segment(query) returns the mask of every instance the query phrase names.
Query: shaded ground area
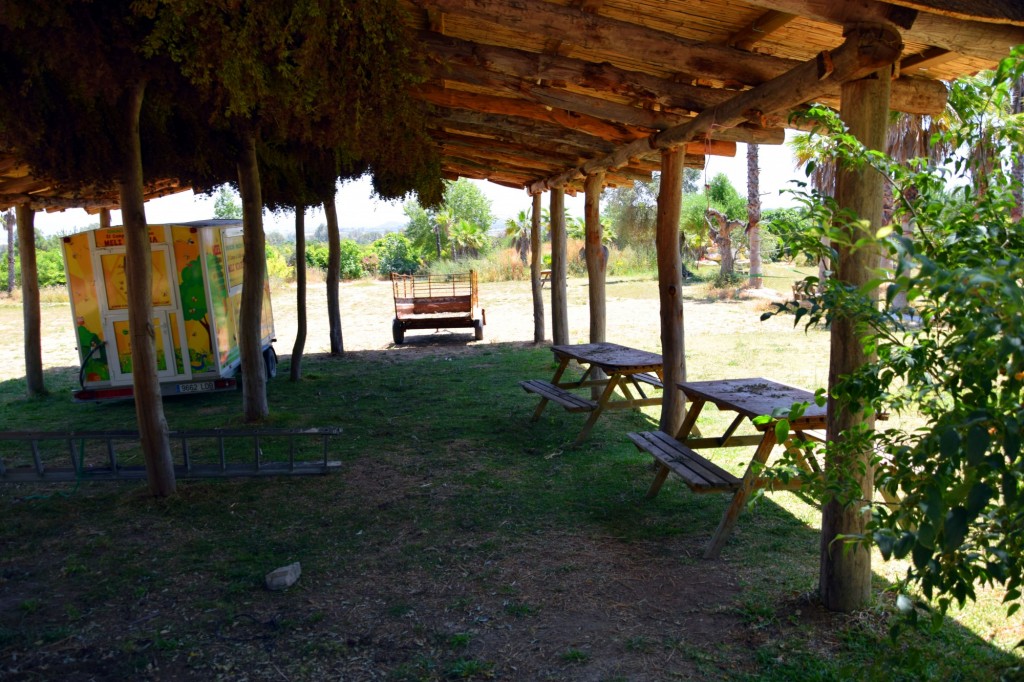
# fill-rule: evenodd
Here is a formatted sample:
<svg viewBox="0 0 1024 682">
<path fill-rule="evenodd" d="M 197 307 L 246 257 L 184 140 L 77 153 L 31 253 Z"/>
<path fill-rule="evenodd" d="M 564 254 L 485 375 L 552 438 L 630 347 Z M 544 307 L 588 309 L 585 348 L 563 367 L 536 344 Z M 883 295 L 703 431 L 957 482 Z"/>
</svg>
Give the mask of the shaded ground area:
<svg viewBox="0 0 1024 682">
<path fill-rule="evenodd" d="M 535 680 L 994 680 L 1019 662 L 951 622 L 934 638 L 914 634 L 894 644 L 887 640 L 892 598 L 881 593 L 874 608 L 847 617 L 823 613 L 811 597 L 817 578 L 817 510 L 789 494 L 777 494 L 744 513 L 720 560 L 699 559 L 727 501 L 723 496 L 694 495 L 672 478 L 655 501 L 643 499 L 654 470 L 623 435 L 656 424 L 655 414 L 622 412 L 602 417 L 586 444 L 571 446 L 584 417 L 550 407 L 538 423 L 528 421 L 535 401 L 516 386 L 518 379 L 548 377 L 554 368 L 550 352 L 520 341 L 530 333 L 528 297 L 496 287 L 488 300 L 488 342 L 471 344 L 468 333 L 424 338 L 390 351 L 389 310 L 367 292 L 367 308 L 345 328 L 349 353 L 337 359 L 315 351 L 306 359 L 302 383 L 270 382 L 271 427 L 341 426 L 343 433 L 330 450 L 342 470 L 324 478 L 183 482 L 172 500 L 152 501 L 139 484 L 0 486 L 0 677 L 13 680 L 439 680 L 462 679 Z M 778 326 L 756 326 L 756 303 L 726 303 L 688 306 L 688 330 L 701 330 L 689 349 L 694 377 L 763 374 L 809 386 L 822 359 L 811 353 L 797 363 L 785 352 L 798 342 L 817 349 L 823 339 Z M 75 368 L 57 365 L 46 374 L 53 396 L 29 403 L 17 378 L 0 382 L 0 416 L 6 428 L 112 429 L 132 426 L 131 404 L 71 405 L 67 399 Z M 165 402 L 171 429 L 240 425 L 239 395 L 221 394 Z M 646 286 L 626 282 L 644 294 L 616 302 L 612 340 L 656 350 Z M 262 586 L 265 573 L 297 560 L 303 577 L 287 592 L 271 593 Z M 287 370 L 287 302 L 277 296 L 283 377 Z M 520 340 L 502 342 L 505 326 L 518 318 Z M 724 465 L 737 471 L 744 457 L 725 452 Z"/>
</svg>

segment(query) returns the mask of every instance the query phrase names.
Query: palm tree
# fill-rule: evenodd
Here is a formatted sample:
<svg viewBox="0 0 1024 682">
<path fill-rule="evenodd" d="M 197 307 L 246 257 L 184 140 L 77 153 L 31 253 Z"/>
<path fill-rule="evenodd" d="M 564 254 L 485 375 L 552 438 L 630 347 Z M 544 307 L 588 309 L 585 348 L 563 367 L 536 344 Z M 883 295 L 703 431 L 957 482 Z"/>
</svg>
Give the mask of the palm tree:
<svg viewBox="0 0 1024 682">
<path fill-rule="evenodd" d="M 520 211 L 515 217 L 506 219 L 505 225 L 506 229 L 506 237 L 510 239 L 513 247 L 517 249 L 521 260 L 524 266 L 527 264 L 530 241 L 530 234 L 532 227 L 532 221 L 527 211 Z"/>
<path fill-rule="evenodd" d="M 460 256 L 467 257 L 476 257 L 487 245 L 488 241 L 486 229 L 465 219 L 460 219 L 451 226 L 449 235 L 453 258 Z"/>
<path fill-rule="evenodd" d="M 451 208 L 446 207 L 436 213 L 433 219 L 433 227 L 438 261 L 442 258 L 442 245 L 449 243 L 449 236 L 453 227 L 457 221 Z"/>
</svg>

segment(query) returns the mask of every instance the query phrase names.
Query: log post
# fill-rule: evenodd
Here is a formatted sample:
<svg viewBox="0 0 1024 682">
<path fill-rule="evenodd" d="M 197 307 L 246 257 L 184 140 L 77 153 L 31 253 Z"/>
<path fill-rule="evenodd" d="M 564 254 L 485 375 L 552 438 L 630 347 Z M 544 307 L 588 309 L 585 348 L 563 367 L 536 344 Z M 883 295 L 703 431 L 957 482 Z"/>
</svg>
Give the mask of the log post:
<svg viewBox="0 0 1024 682">
<path fill-rule="evenodd" d="M 44 383 L 41 346 L 41 320 L 40 297 L 34 235 L 34 211 L 26 204 L 19 204 L 16 209 L 18 246 L 21 262 L 21 282 L 24 331 L 24 353 L 26 376 L 26 390 L 29 397 L 43 396 L 47 393 Z"/>
<path fill-rule="evenodd" d="M 148 489 L 154 497 L 170 496 L 177 490 L 169 439 L 169 430 L 164 414 L 158 372 L 152 311 L 152 254 L 144 205 L 143 173 L 139 119 L 145 86 L 139 84 L 128 92 L 122 112 L 124 116 L 125 153 L 122 172 L 118 184 L 125 245 L 125 267 L 129 321 L 129 338 L 132 360 L 132 374 L 136 419 L 146 466 Z"/>
<path fill-rule="evenodd" d="M 261 347 L 261 318 L 266 267 L 265 236 L 262 219 L 263 210 L 255 135 L 251 133 L 246 136 L 237 164 L 243 215 L 243 277 L 238 338 L 240 351 L 244 418 L 248 422 L 260 421 L 270 413 L 266 392 L 266 370 Z"/>
<path fill-rule="evenodd" d="M 340 231 L 335 200 L 333 195 L 323 203 L 326 219 L 329 251 L 326 281 L 327 306 L 329 327 L 330 351 L 331 355 L 340 355 L 344 352 L 340 311 L 339 293 L 340 263 Z"/>
<path fill-rule="evenodd" d="M 590 343 L 606 342 L 606 283 L 607 251 L 603 243 L 600 216 L 600 200 L 605 172 L 597 172 L 588 176 L 585 181 L 585 257 L 588 275 L 589 310 L 590 326 Z M 595 385 L 592 389 L 592 399 L 599 400 L 602 389 Z M 602 370 L 596 369 L 591 378 L 599 380 L 606 378 Z"/>
<path fill-rule="evenodd" d="M 111 227 L 111 213 L 109 208 L 101 208 L 98 213 L 99 223 L 99 227 L 102 229 L 106 229 Z"/>
<path fill-rule="evenodd" d="M 564 206 L 564 189 L 559 187 L 551 189 L 550 196 L 551 247 L 551 275 L 550 279 L 553 341 L 554 345 L 569 344 L 569 335 L 566 282 L 567 272 L 567 242 Z"/>
<path fill-rule="evenodd" d="M 532 195 L 532 207 L 530 241 L 531 261 L 530 259 L 534 325 L 534 344 L 543 344 L 545 340 L 545 324 L 541 274 L 542 269 L 542 198 L 541 193 Z"/>
<path fill-rule="evenodd" d="M 749 239 L 749 287 L 760 289 L 763 285 L 761 249 L 761 232 L 760 228 L 761 206 L 759 187 L 759 150 L 757 144 L 747 144 L 747 151 L 748 211 L 748 218 L 747 231 Z"/>
<path fill-rule="evenodd" d="M 306 248 L 304 215 L 305 211 L 305 206 L 295 206 L 295 257 L 296 279 L 296 302 L 297 324 L 296 338 L 294 343 L 290 360 L 289 378 L 293 383 L 301 380 L 301 365 L 307 333 L 307 310 Z"/>
<path fill-rule="evenodd" d="M 664 389 L 660 427 L 662 431 L 672 434 L 677 433 L 682 423 L 684 400 L 681 391 L 675 389 L 676 382 L 684 381 L 686 376 L 685 363 L 684 328 L 679 224 L 682 199 L 683 176 L 685 152 L 680 148 L 662 151 L 661 161 L 662 169 L 657 211 L 656 242 L 659 288 Z"/>
<path fill-rule="evenodd" d="M 839 468 L 849 475 L 858 476 L 862 470 L 861 491 L 863 499 L 845 502 L 834 498 L 823 501 L 820 578 L 820 592 L 823 603 L 830 610 L 847 612 L 866 606 L 871 594 L 871 573 L 870 552 L 861 545 L 846 545 L 838 536 L 863 534 L 867 518 L 863 511 L 864 501 L 872 498 L 874 473 L 870 465 L 871 451 L 866 451 L 840 459 L 835 456 L 825 463 L 827 468 Z M 884 150 L 886 140 L 891 68 L 885 67 L 862 79 L 845 83 L 842 88 L 841 116 L 852 134 L 869 149 Z M 849 374 L 870 360 L 857 336 L 854 319 L 836 314 L 831 323 L 828 417 L 828 437 L 831 442 L 841 440 L 845 431 L 862 422 L 873 428 L 874 418 L 859 411 L 852 411 L 831 394 L 840 376 Z M 849 233 L 843 241 L 851 244 L 863 237 L 870 237 L 881 225 L 883 202 L 883 177 L 870 167 L 857 170 L 840 169 L 837 176 L 836 197 L 838 207 L 867 222 L 847 227 Z M 859 288 L 870 279 L 870 271 L 878 262 L 877 249 L 837 245 L 838 261 L 835 265 L 835 277 L 845 286 Z"/>
</svg>

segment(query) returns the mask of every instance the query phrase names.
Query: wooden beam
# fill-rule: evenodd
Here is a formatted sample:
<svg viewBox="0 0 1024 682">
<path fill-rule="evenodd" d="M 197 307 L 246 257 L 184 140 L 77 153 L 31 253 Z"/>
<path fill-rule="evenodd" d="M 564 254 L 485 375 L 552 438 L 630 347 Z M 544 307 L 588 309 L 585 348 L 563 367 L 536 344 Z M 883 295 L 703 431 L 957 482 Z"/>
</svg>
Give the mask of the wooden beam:
<svg viewBox="0 0 1024 682">
<path fill-rule="evenodd" d="M 557 88 L 525 82 L 513 76 L 492 73 L 477 67 L 448 64 L 445 70 L 446 79 L 486 87 L 530 100 L 545 107 L 551 107 L 582 115 L 642 128 L 647 132 L 666 129 L 693 120 L 692 116 L 671 112 L 638 107 L 580 94 Z M 784 140 L 784 129 L 768 129 L 759 127 L 721 130 L 723 136 L 761 144 L 781 144 Z M 720 155 L 734 156 L 736 139 L 731 139 L 728 145 Z"/>
<path fill-rule="evenodd" d="M 778 111 L 815 98 L 827 82 L 838 83 L 862 77 L 896 61 L 902 52 L 902 43 L 898 33 L 886 27 L 858 27 L 849 32 L 843 44 L 832 53 L 824 53 L 782 76 L 751 90 L 740 93 L 724 104 L 704 111 L 692 122 L 657 134 L 649 138 L 624 145 L 610 155 L 530 185 L 531 193 L 557 186 L 604 168 L 621 166 L 627 159 L 644 157 L 656 150 L 675 148 L 704 135 L 714 126 L 729 126 L 746 119 L 751 110 Z"/>
<path fill-rule="evenodd" d="M 456 90 L 443 90 L 430 84 L 416 88 L 416 95 L 436 106 L 461 109 L 503 116 L 513 116 L 558 125 L 614 143 L 621 143 L 645 138 L 653 131 L 647 127 L 643 129 L 607 121 L 600 118 L 518 99 L 492 96 Z M 723 156 L 736 156 L 736 143 L 712 139 L 693 144 L 687 151 L 693 154 L 700 153 Z"/>
<path fill-rule="evenodd" d="M 599 49 L 629 56 L 640 50 L 651 63 L 665 65 L 688 79 L 709 79 L 739 83 L 753 86 L 776 77 L 790 68 L 789 60 L 763 55 L 758 55 L 725 46 L 703 43 L 624 21 L 583 13 L 570 7 L 559 6 L 540 0 L 418 0 L 420 4 L 481 21 L 514 27 L 522 32 L 558 40 L 570 35 L 574 43 L 588 49 Z"/>
<path fill-rule="evenodd" d="M 550 192 L 549 212 L 551 248 L 551 273 L 550 280 L 553 340 L 554 345 L 569 344 L 569 333 L 566 280 L 567 270 L 567 240 L 564 207 L 564 192 L 562 188 L 552 188 Z"/>
<path fill-rule="evenodd" d="M 953 60 L 959 58 L 958 54 L 941 48 L 931 47 L 921 53 L 908 56 L 901 60 L 900 65 L 900 71 L 904 74 L 912 74 L 927 71 L 931 68 Z"/>
<path fill-rule="evenodd" d="M 470 67 L 514 78 L 522 90 L 529 90 L 540 81 L 549 84 L 569 84 L 591 91 L 596 98 L 607 92 L 630 98 L 646 108 L 667 109 L 681 115 L 718 105 L 735 95 L 735 91 L 677 82 L 643 73 L 619 68 L 607 63 L 597 64 L 569 57 L 542 55 L 521 50 L 480 44 L 421 31 L 418 39 L 431 56 L 436 76 L 459 80 L 475 72 L 461 70 L 457 67 Z M 941 82 L 901 78 L 893 83 L 891 105 L 894 110 L 914 114 L 938 115 L 944 111 L 947 91 Z M 777 131 L 744 127 L 716 132 L 715 138 L 749 143 L 773 144 Z M 822 98 L 839 100 L 839 84 L 831 84 L 822 93 Z M 801 62 L 794 60 L 782 60 L 787 70 L 798 66 Z M 783 112 L 778 120 L 785 122 L 789 112 Z"/>
<path fill-rule="evenodd" d="M 725 43 L 729 46 L 748 51 L 758 42 L 792 21 L 796 16 L 788 13 L 770 10 L 749 24 L 732 35 Z"/>
<path fill-rule="evenodd" d="M 442 126 L 450 130 L 462 130 L 470 132 L 484 132 L 499 139 L 514 141 L 528 141 L 532 144 L 543 144 L 547 141 L 554 141 L 579 147 L 583 154 L 606 153 L 614 149 L 615 145 L 595 136 L 552 125 L 512 116 L 503 116 L 462 109 L 440 109 L 435 111 L 433 124 Z"/>
<path fill-rule="evenodd" d="M 836 2 L 832 0 L 745 0 L 750 4 L 765 8 L 799 15 L 815 21 L 844 25 L 854 22 L 890 22 L 899 27 L 905 40 L 938 47 L 967 56 L 995 61 L 1007 57 L 1011 48 L 1024 42 L 1024 27 L 959 18 L 934 13 L 922 4 L 895 0 L 895 4 L 914 5 L 912 9 L 874 0 L 857 0 L 853 2 Z"/>
<path fill-rule="evenodd" d="M 662 353 L 663 365 L 661 378 L 666 386 L 675 386 L 678 382 L 686 380 L 686 376 L 679 222 L 682 202 L 683 156 L 678 150 L 668 149 L 661 154 L 662 171 L 657 205 L 656 244 L 659 289 Z M 682 423 L 684 398 L 680 390 L 665 390 L 663 394 L 662 409 L 659 426 L 662 431 L 672 434 L 677 433 Z"/>
<path fill-rule="evenodd" d="M 542 200 L 541 193 L 532 195 L 530 245 L 531 290 L 532 290 L 534 326 L 534 344 L 542 344 L 545 339 L 545 320 L 541 278 L 542 264 L 542 226 L 541 222 L 542 214 Z"/>
<path fill-rule="evenodd" d="M 554 124 L 610 141 L 620 143 L 638 139 L 645 136 L 644 132 L 624 125 L 611 123 L 592 116 L 577 114 L 518 99 L 497 97 L 455 90 L 445 90 L 432 85 L 421 85 L 414 90 L 414 96 L 435 105 L 448 108 L 458 108 L 503 116 L 512 116 Z"/>
</svg>

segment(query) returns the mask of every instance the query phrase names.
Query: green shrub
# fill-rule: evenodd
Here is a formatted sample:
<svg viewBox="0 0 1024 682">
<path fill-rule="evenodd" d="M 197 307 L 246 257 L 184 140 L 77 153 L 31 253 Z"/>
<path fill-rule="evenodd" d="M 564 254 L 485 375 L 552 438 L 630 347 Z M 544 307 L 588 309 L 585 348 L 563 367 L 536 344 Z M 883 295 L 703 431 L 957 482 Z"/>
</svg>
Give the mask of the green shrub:
<svg viewBox="0 0 1024 682">
<path fill-rule="evenodd" d="M 391 233 L 381 239 L 374 242 L 371 248 L 378 258 L 378 272 L 382 277 L 392 273 L 407 274 L 413 274 L 419 267 L 419 258 L 410 241 L 403 234 Z"/>
<path fill-rule="evenodd" d="M 339 276 L 343 279 L 349 280 L 363 277 L 366 273 L 363 267 L 363 250 L 361 246 L 351 239 L 343 239 L 340 244 L 340 253 Z"/>
</svg>

